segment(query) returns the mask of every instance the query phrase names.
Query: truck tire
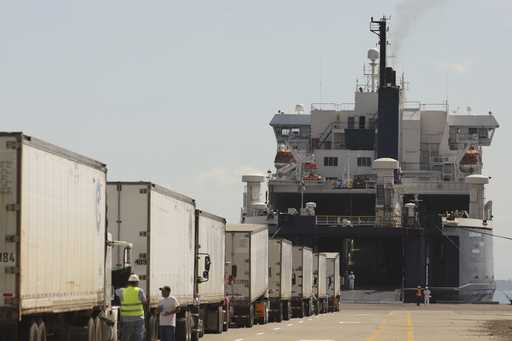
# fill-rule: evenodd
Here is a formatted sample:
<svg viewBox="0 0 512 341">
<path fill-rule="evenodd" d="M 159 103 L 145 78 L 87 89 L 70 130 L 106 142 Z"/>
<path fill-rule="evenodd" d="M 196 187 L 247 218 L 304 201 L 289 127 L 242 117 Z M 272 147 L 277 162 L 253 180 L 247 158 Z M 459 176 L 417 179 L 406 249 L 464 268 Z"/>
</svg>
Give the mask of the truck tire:
<svg viewBox="0 0 512 341">
<path fill-rule="evenodd" d="M 96 341 L 95 332 L 96 334 L 96 328 L 94 319 L 92 317 L 90 318 L 89 318 L 87 330 L 88 338 L 87 340 L 90 341 Z M 99 339 L 98 341 L 100 341 Z"/>
<path fill-rule="evenodd" d="M 224 311 L 222 305 L 219 305 L 217 308 L 217 329 L 216 327 L 215 333 L 222 333 L 222 332 L 224 328 Z"/>
<path fill-rule="evenodd" d="M 38 341 L 46 341 L 47 339 L 47 332 L 46 327 L 44 321 L 40 321 L 39 324 L 38 329 Z"/>
<path fill-rule="evenodd" d="M 265 325 L 266 324 L 269 322 L 269 302 L 267 301 L 264 302 L 264 307 L 263 316 L 261 322 L 261 324 Z"/>
<path fill-rule="evenodd" d="M 254 307 L 251 303 L 249 310 L 248 317 L 247 315 L 246 327 L 251 329 L 254 323 L 255 315 Z"/>
<path fill-rule="evenodd" d="M 100 319 L 100 324 L 102 329 L 102 333 L 103 341 L 117 341 L 117 336 L 115 333 L 114 326 L 110 326 L 105 322 L 101 320 Z"/>
<path fill-rule="evenodd" d="M 282 305 L 282 319 L 286 321 L 287 321 L 290 319 L 291 313 L 291 302 L 289 301 L 284 301 Z"/>
<path fill-rule="evenodd" d="M 36 322 L 32 322 L 32 323 L 29 330 L 29 336 L 28 340 L 31 341 L 38 341 L 39 335 L 39 327 L 37 323 Z"/>
<path fill-rule="evenodd" d="M 227 332 L 229 329 L 231 321 L 230 320 L 230 310 L 229 306 L 226 306 L 226 309 L 223 308 L 223 332 Z"/>
<path fill-rule="evenodd" d="M 192 332 L 193 326 L 193 320 L 192 315 L 190 311 L 187 311 L 185 315 L 185 341 L 192 341 L 192 337 L 193 331 Z"/>
<path fill-rule="evenodd" d="M 275 322 L 282 322 L 283 318 L 283 302 L 280 302 L 277 310 L 274 309 L 272 312 L 272 321 Z"/>
<path fill-rule="evenodd" d="M 101 321 L 97 316 L 94 321 L 95 327 L 95 334 L 94 332 L 95 337 L 95 341 L 104 341 L 103 332 L 103 326 Z"/>
<path fill-rule="evenodd" d="M 304 300 L 301 300 L 298 312 L 298 317 L 301 318 L 302 318 L 307 315 L 307 311 L 306 310 L 307 308 L 305 303 Z"/>
</svg>

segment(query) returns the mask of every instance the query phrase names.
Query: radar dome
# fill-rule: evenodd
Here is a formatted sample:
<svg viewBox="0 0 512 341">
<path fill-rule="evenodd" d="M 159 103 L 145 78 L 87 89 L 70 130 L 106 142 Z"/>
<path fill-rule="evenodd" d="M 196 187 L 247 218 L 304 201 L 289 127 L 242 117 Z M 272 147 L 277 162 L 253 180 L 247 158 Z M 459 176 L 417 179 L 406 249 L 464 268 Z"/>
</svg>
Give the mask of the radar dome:
<svg viewBox="0 0 512 341">
<path fill-rule="evenodd" d="M 373 62 L 377 60 L 379 57 L 379 51 L 377 49 L 373 48 L 371 49 L 369 49 L 367 55 L 368 59 L 369 59 Z"/>
</svg>

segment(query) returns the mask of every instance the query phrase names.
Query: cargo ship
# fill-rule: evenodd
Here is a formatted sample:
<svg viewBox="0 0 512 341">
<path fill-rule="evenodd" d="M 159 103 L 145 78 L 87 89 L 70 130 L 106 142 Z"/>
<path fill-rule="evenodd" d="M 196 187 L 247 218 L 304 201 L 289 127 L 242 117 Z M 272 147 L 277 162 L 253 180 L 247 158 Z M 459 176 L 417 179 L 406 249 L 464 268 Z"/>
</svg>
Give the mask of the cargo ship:
<svg viewBox="0 0 512 341">
<path fill-rule="evenodd" d="M 277 143 L 273 169 L 264 174 L 244 175 L 242 180 L 245 184 L 241 221 L 248 223 L 266 223 L 272 237 L 286 238 L 295 244 L 310 247 L 317 252 L 341 252 L 340 270 L 345 279 L 351 270 L 357 277 L 355 288 L 398 291 L 401 301 L 412 301 L 416 286 L 430 287 L 434 302 L 491 302 L 495 289 L 493 262 L 493 225 L 492 202 L 485 199 L 485 188 L 491 179 L 483 173 L 483 152 L 492 142 L 495 131 L 499 125 L 493 113 L 477 114 L 452 112 L 447 102 L 432 104 L 407 99 L 404 79 L 387 62 L 387 35 L 389 22 L 385 17 L 374 21 L 372 17 L 369 30 L 378 36 L 379 49 L 370 49 L 367 54 L 369 66 L 362 82 L 356 85 L 354 103 L 314 103 L 307 114 L 303 105 L 297 105 L 294 113 L 278 112 L 270 121 Z"/>
</svg>

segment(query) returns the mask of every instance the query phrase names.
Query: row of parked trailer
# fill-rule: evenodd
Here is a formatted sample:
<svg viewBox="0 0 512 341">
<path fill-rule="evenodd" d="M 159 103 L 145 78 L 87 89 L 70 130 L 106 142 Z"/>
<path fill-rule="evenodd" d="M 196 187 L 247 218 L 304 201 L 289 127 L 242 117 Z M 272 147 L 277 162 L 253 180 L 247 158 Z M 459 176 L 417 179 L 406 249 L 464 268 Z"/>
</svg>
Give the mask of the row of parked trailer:
<svg viewBox="0 0 512 341">
<path fill-rule="evenodd" d="M 45 341 L 50 334 L 52 339 L 77 340 L 81 335 L 91 341 L 112 341 L 118 339 L 118 311 L 113 295 L 115 289 L 124 286 L 130 273 L 138 274 L 148 299 L 146 340 L 156 340 L 158 336 L 157 308 L 160 297 L 159 287 L 168 285 L 181 305 L 177 315 L 176 339 L 182 341 L 196 340 L 207 332 L 219 333 L 233 326 L 251 326 L 256 322 L 279 321 L 339 309 L 339 258 L 337 254 L 314 254 L 308 247 L 294 246 L 287 240 L 269 240 L 267 228 L 263 225 L 226 225 L 225 219 L 200 210 L 193 199 L 149 182 L 108 182 L 106 165 L 56 146 L 20 133 L 0 133 L 0 340 Z"/>
<path fill-rule="evenodd" d="M 226 228 L 226 295 L 230 303 L 231 325 L 251 327 L 255 323 L 279 322 L 295 317 L 301 317 L 322 313 L 339 311 L 340 297 L 340 266 L 339 253 L 313 253 L 312 249 L 302 246 L 293 246 L 290 241 L 283 239 L 269 239 L 268 235 L 267 226 L 254 224 L 228 224 Z"/>
</svg>

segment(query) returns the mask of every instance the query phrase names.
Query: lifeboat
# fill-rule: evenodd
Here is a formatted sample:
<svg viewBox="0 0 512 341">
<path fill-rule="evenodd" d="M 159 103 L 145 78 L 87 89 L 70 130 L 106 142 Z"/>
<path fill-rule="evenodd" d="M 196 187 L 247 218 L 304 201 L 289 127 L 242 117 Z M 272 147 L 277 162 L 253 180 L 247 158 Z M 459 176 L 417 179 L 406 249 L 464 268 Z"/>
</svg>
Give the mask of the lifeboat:
<svg viewBox="0 0 512 341">
<path fill-rule="evenodd" d="M 323 178 L 319 175 L 312 173 L 306 174 L 303 178 L 304 181 L 321 181 L 322 179 Z"/>
<path fill-rule="evenodd" d="M 288 164 L 295 162 L 295 159 L 292 153 L 286 149 L 282 150 L 279 150 L 276 154 L 274 162 L 277 169 Z"/>
<path fill-rule="evenodd" d="M 479 165 L 480 161 L 480 154 L 478 150 L 473 146 L 472 146 L 468 148 L 460 162 L 460 168 L 462 172 L 467 173 L 473 173 L 475 169 Z"/>
</svg>

